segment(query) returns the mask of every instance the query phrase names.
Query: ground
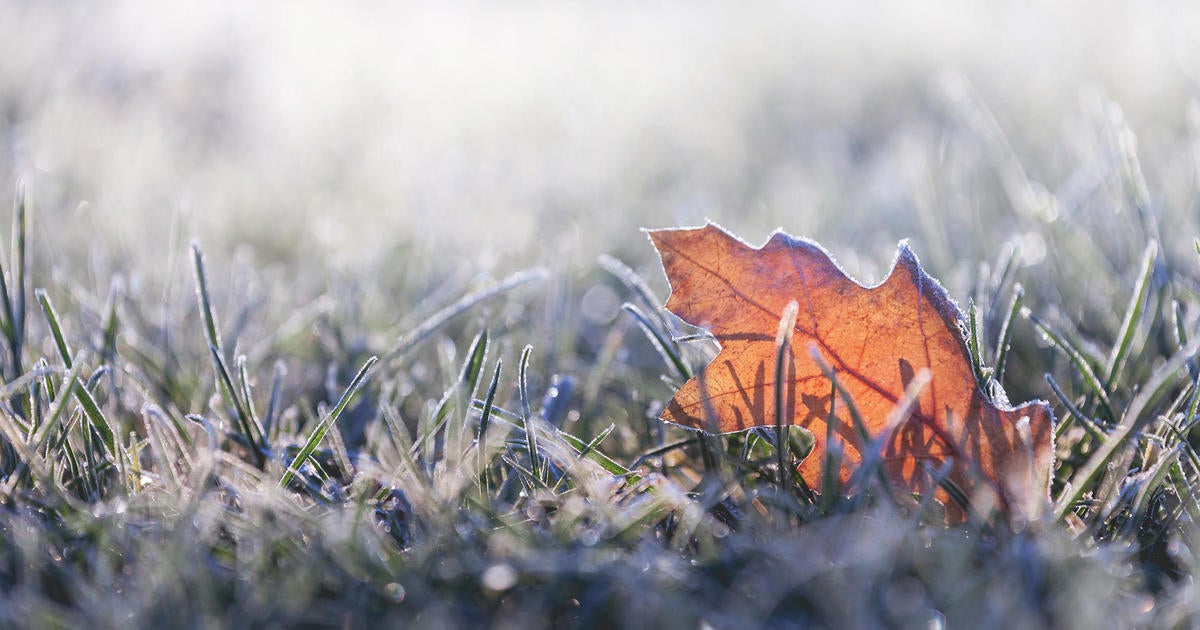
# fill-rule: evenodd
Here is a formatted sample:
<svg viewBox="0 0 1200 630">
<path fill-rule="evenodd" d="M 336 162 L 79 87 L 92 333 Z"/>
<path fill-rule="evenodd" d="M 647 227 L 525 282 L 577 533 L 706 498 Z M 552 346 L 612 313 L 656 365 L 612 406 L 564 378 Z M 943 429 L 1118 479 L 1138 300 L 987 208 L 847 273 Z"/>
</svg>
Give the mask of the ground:
<svg viewBox="0 0 1200 630">
<path fill-rule="evenodd" d="M 119 4 L 90 8 L 17 2 L 0 5 L 0 182 L 13 206 L 0 298 L 0 626 L 365 626 L 383 619 L 433 626 L 969 625 L 996 626 L 1194 625 L 1198 616 L 1196 377 L 1200 114 L 1195 9 L 1184 6 L 931 7 L 665 4 L 647 8 L 606 4 L 361 7 Z M 947 528 L 938 504 L 877 489 L 848 496 L 780 483 L 773 431 L 705 437 L 657 420 L 685 372 L 706 364 L 716 346 L 662 310 L 668 284 L 644 228 L 698 225 L 713 219 L 757 245 L 777 227 L 820 241 L 849 273 L 869 284 L 881 279 L 903 238 L 959 305 L 979 312 L 977 363 L 985 376 L 1009 338 L 1005 368 L 992 376 L 1010 401 L 1048 400 L 1058 421 L 1052 510 L 1032 524 L 980 518 Z"/>
</svg>

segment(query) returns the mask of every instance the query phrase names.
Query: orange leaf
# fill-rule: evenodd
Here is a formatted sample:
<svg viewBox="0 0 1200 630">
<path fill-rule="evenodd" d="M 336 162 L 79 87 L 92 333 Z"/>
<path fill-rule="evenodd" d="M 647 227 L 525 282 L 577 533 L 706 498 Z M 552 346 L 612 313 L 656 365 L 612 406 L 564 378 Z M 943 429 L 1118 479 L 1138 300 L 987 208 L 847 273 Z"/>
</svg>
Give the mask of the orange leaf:
<svg viewBox="0 0 1200 630">
<path fill-rule="evenodd" d="M 1013 516 L 1036 518 L 1048 500 L 1053 444 L 1053 417 L 1046 402 L 1031 402 L 1014 408 L 985 396 L 976 380 L 961 327 L 964 317 L 937 281 L 926 274 L 907 245 L 902 243 L 891 273 L 880 285 L 868 289 L 846 276 L 820 245 L 778 232 L 756 250 L 711 223 L 701 228 L 650 231 L 672 288 L 666 307 L 685 321 L 710 330 L 721 345 L 720 354 L 677 392 L 660 417 L 666 421 L 718 434 L 776 424 L 777 333 L 790 301 L 798 304 L 781 395 L 784 423 L 809 428 L 817 444 L 799 468 L 803 477 L 814 488 L 820 483 L 833 388 L 828 374 L 833 373 L 843 392 L 835 402 L 832 432 L 843 448 L 841 479 L 846 483 L 868 450 L 848 415 L 846 397 L 855 405 L 872 440 L 891 433 L 882 449 L 884 473 L 896 489 L 948 498 L 928 472 L 949 463 L 948 480 L 976 499 L 987 493 Z M 907 409 L 897 410 L 908 385 L 929 377 Z M 962 516 L 948 502 L 953 521 Z"/>
</svg>

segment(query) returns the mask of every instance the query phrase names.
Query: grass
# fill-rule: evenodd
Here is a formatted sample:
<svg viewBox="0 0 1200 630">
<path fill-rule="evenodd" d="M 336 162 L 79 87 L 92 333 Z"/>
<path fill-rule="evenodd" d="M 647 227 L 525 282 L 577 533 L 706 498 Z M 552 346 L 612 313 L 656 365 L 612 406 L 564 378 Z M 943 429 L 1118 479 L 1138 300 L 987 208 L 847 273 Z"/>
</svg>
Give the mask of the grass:
<svg viewBox="0 0 1200 630">
<path fill-rule="evenodd" d="M 1021 527 L 976 520 L 956 529 L 941 526 L 941 507 L 931 500 L 901 501 L 867 470 L 841 489 L 833 476 L 816 489 L 805 488 L 788 463 L 806 455 L 805 437 L 778 427 L 717 438 L 670 429 L 653 420 L 654 409 L 712 350 L 703 336 L 688 335 L 658 309 L 659 299 L 638 272 L 610 257 L 599 263 L 629 300 L 600 353 L 576 359 L 595 366 L 581 400 L 572 378 L 536 378 L 537 344 L 523 345 L 514 382 L 501 367 L 531 326 L 528 312 L 502 323 L 498 313 L 527 304 L 547 278 L 538 270 L 469 291 L 374 353 L 346 341 L 356 321 L 327 322 L 336 348 L 323 386 L 311 391 L 281 385 L 299 361 L 283 355 L 290 342 L 278 337 L 253 362 L 243 349 L 260 345 L 223 326 L 201 247 L 193 245 L 195 310 L 172 324 L 174 347 L 164 348 L 132 299 L 114 290 L 100 312 L 90 312 L 85 296 L 30 286 L 29 198 L 18 190 L 0 326 L 6 345 L 0 526 L 0 615 L 5 626 L 156 625 L 367 625 L 381 618 L 425 625 L 733 626 L 748 625 L 967 625 L 999 619 L 1013 626 L 1194 623 L 1191 543 L 1197 531 L 1199 458 L 1193 446 L 1199 401 L 1193 310 L 1197 260 L 1164 266 L 1155 240 L 1128 261 L 1112 259 L 1111 295 L 1126 298 L 1111 334 L 1098 338 L 1070 324 L 1071 303 L 1030 303 L 1003 264 L 974 290 L 968 329 L 977 374 L 993 390 L 1032 391 L 1045 372 L 1056 398 L 1058 453 L 1052 517 Z M 616 359 L 614 344 L 657 360 Z M 26 303 L 31 291 L 42 318 L 29 318 Z M 613 409 L 631 412 L 616 423 Z"/>
<path fill-rule="evenodd" d="M 269 253 L 259 260 L 228 243 L 172 241 L 166 271 L 139 269 L 149 255 L 86 246 L 68 185 L 53 188 L 46 206 L 18 185 L 8 250 L 0 258 L 0 627 L 285 626 L 367 627 L 382 622 L 423 626 L 739 627 L 744 626 L 1190 626 L 1200 623 L 1196 538 L 1200 531 L 1200 257 L 1194 176 L 1177 167 L 1200 159 L 1191 151 L 1143 167 L 1129 127 L 1107 111 L 1086 130 L 1060 187 L 1039 184 L 1055 168 L 1024 165 L 996 118 L 969 93 L 955 94 L 948 122 L 934 134 L 939 157 L 896 215 L 818 222 L 799 216 L 853 270 L 880 268 L 891 253 L 874 248 L 900 230 L 969 314 L 965 327 L 976 376 L 992 397 L 1050 400 L 1058 420 L 1051 509 L 1042 521 L 1018 525 L 978 517 L 952 529 L 942 525 L 944 507 L 927 497 L 894 497 L 879 476 L 879 443 L 847 485 L 832 474 L 810 489 L 794 471 L 812 444 L 804 433 L 779 426 L 716 438 L 667 426 L 655 418 L 674 390 L 715 354 L 712 340 L 662 311 L 664 279 L 638 226 L 668 215 L 610 216 L 583 249 L 605 252 L 581 264 L 568 255 L 574 242 L 542 239 L 528 253 L 486 263 L 466 251 L 468 272 L 455 274 L 444 252 L 419 247 L 419 234 L 383 254 L 349 244 L 331 253 L 248 235 L 245 242 Z M 648 170 L 638 205 L 668 204 L 674 194 Z M 748 226 L 789 220 L 787 212 L 748 211 Z M 891 170 L 913 166 L 885 152 L 878 162 Z M 911 401 L 925 383 L 916 378 L 904 400 Z M 791 341 L 782 331 L 776 342 L 782 357 Z"/>
</svg>

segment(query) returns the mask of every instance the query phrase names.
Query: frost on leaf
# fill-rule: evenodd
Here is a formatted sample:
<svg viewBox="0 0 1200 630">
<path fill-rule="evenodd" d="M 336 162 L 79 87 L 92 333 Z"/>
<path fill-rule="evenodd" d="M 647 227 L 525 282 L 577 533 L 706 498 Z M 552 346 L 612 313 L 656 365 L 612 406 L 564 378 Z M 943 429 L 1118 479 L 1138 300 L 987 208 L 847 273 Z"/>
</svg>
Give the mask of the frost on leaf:
<svg viewBox="0 0 1200 630">
<path fill-rule="evenodd" d="M 832 393 L 831 372 L 858 410 L 871 440 L 890 434 L 882 448 L 884 471 L 895 489 L 949 498 L 928 471 L 948 466 L 947 480 L 973 497 L 986 492 L 1013 515 L 1033 520 L 1047 503 L 1053 446 L 1053 418 L 1047 403 L 1036 401 L 1013 407 L 985 396 L 976 379 L 960 324 L 964 317 L 937 281 L 924 272 L 908 246 L 902 243 L 889 276 L 877 286 L 866 288 L 847 276 L 818 244 L 777 232 L 757 250 L 710 223 L 702 228 L 654 230 L 648 234 L 659 252 L 672 289 L 666 307 L 686 322 L 710 330 L 722 347 L 718 355 L 678 391 L 660 417 L 666 421 L 712 433 L 725 433 L 776 424 L 776 386 L 782 387 L 783 423 L 808 428 L 817 443 L 799 468 L 808 485 L 819 488 Z M 841 479 L 847 481 L 868 450 L 840 398 L 835 401 L 832 432 L 843 448 Z M 776 336 L 787 305 L 794 300 L 799 305 L 781 384 L 776 382 Z M 912 403 L 893 416 L 913 379 L 925 381 Z"/>
</svg>

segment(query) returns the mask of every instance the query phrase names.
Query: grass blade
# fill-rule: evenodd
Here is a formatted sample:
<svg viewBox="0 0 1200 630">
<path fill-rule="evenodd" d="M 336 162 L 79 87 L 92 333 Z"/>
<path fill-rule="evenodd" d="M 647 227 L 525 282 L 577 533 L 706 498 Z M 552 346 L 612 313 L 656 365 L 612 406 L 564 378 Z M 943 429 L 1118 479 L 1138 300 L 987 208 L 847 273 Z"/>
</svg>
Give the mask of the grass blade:
<svg viewBox="0 0 1200 630">
<path fill-rule="evenodd" d="M 372 356 L 362 366 L 333 408 L 313 429 L 305 443 L 288 466 L 278 485 L 282 488 L 286 488 L 305 462 L 309 460 L 316 448 L 324 438 L 330 427 L 334 425 L 351 400 L 365 384 L 368 379 L 368 372 L 377 361 L 377 357 Z"/>
<path fill-rule="evenodd" d="M 642 303 L 647 312 L 653 313 L 660 329 L 669 330 L 669 324 L 659 309 L 660 302 L 644 279 L 635 271 L 620 260 L 608 255 L 600 255 L 597 260 L 600 267 L 616 278 L 632 292 Z"/>
<path fill-rule="evenodd" d="M 968 344 L 971 357 L 971 364 L 977 383 L 986 390 L 986 377 L 984 367 L 983 347 L 980 338 L 981 333 L 978 323 L 978 314 L 974 300 L 969 300 L 968 305 Z"/>
<path fill-rule="evenodd" d="M 243 408 L 240 397 L 218 348 L 210 345 L 210 353 L 212 357 L 220 392 L 230 406 L 234 411 L 235 418 L 239 426 L 239 430 L 246 440 L 260 469 L 265 465 L 266 459 L 265 448 L 260 437 L 255 434 L 247 411 Z"/>
<path fill-rule="evenodd" d="M 558 435 L 573 449 L 595 462 L 608 472 L 616 476 L 624 478 L 627 484 L 636 486 L 643 478 L 601 452 L 593 448 L 589 448 L 588 443 L 568 433 L 560 431 Z"/>
<path fill-rule="evenodd" d="M 374 369 L 378 369 L 406 353 L 456 316 L 485 301 L 523 285 L 544 280 L 549 274 L 545 269 L 537 268 L 513 274 L 502 281 L 493 285 L 466 295 L 430 316 L 414 329 L 399 339 L 397 343 L 382 356 Z"/>
<path fill-rule="evenodd" d="M 1111 404 L 1106 390 L 1090 365 L 1076 347 L 1065 338 L 1058 334 L 1046 323 L 1027 309 L 1021 311 L 1048 340 L 1065 353 L 1083 379 L 1084 383 L 1098 399 L 1099 403 L 1107 418 L 1112 422 L 1116 422 L 1118 418 Z"/>
<path fill-rule="evenodd" d="M 686 380 L 691 378 L 692 373 L 678 352 L 678 348 L 673 342 L 669 343 L 643 312 L 635 305 L 631 303 L 625 303 L 621 308 L 633 316 L 641 329 L 667 364 L 673 368 L 678 378 Z"/>
<path fill-rule="evenodd" d="M 774 392 L 776 447 L 779 487 L 785 489 L 789 476 L 790 465 L 786 461 L 788 457 L 787 440 L 784 427 L 785 403 L 785 384 L 787 377 L 787 370 L 792 360 L 791 345 L 799 306 L 797 300 L 791 300 L 786 306 L 781 317 L 775 343 L 776 349 Z M 792 424 L 789 417 L 788 425 Z"/>
<path fill-rule="evenodd" d="M 64 362 L 65 367 L 69 370 L 72 368 L 72 357 L 64 338 L 57 314 L 45 290 L 40 288 L 35 291 L 35 296 L 40 305 L 49 325 L 54 340 L 57 348 Z"/>
<path fill-rule="evenodd" d="M 522 352 L 518 366 L 518 383 L 520 400 L 522 408 L 522 428 L 525 432 L 527 446 L 530 458 L 530 467 L 534 477 L 539 480 L 543 480 L 541 462 L 537 442 L 537 433 L 533 420 L 530 405 L 527 378 L 528 366 L 532 350 L 532 345 L 526 345 Z"/>
<path fill-rule="evenodd" d="M 1047 373 L 1045 377 L 1054 394 L 1062 405 L 1067 409 L 1070 417 L 1061 419 L 1055 431 L 1055 437 L 1060 437 L 1070 423 L 1070 418 L 1077 419 L 1087 431 L 1102 443 L 1108 438 L 1096 421 L 1085 414 L 1068 398 L 1051 374 Z"/>
<path fill-rule="evenodd" d="M 1143 473 L 1144 477 L 1132 504 L 1133 514 L 1139 515 L 1145 512 L 1156 488 L 1160 487 L 1177 461 L 1188 447 L 1187 444 L 1178 444 L 1167 452 L 1160 455 L 1158 460 L 1147 472 Z"/>
<path fill-rule="evenodd" d="M 1158 247 L 1156 241 L 1150 240 L 1143 254 L 1139 276 L 1117 336 L 1117 341 L 1112 350 L 1104 372 L 1103 381 L 1110 389 L 1116 380 L 1130 348 L 1137 328 L 1143 314 Z"/>
<path fill-rule="evenodd" d="M 835 500 L 840 491 L 840 474 L 843 458 L 843 443 L 835 438 L 835 432 L 834 428 L 837 422 L 836 409 L 836 402 L 838 391 L 838 386 L 836 378 L 836 369 L 832 369 L 830 376 L 832 391 L 830 397 L 829 413 L 826 419 L 825 452 L 825 457 L 822 468 L 821 485 L 821 494 L 822 511 L 827 514 L 831 512 Z"/>
<path fill-rule="evenodd" d="M 115 461 L 118 461 L 119 456 L 114 432 L 92 394 L 85 386 L 77 383 L 74 391 L 78 400 L 91 427 L 96 430 L 106 448 Z"/>
<path fill-rule="evenodd" d="M 193 243 L 191 248 L 198 306 L 204 323 L 204 330 L 210 349 L 219 390 L 234 413 L 240 431 L 249 445 L 257 466 L 261 471 L 266 463 L 266 454 L 269 448 L 261 426 L 254 417 L 250 408 L 248 378 L 244 371 L 244 362 L 239 358 L 239 373 L 243 380 L 243 389 L 236 387 L 227 366 L 216 314 L 212 304 L 205 271 L 203 254 L 197 242 Z"/>
<path fill-rule="evenodd" d="M 120 322 L 117 311 L 118 299 L 123 290 L 122 283 L 118 280 L 113 283 L 106 300 L 105 315 L 102 326 L 103 332 L 103 340 L 101 352 L 101 362 L 108 364 L 113 363 L 117 356 L 117 339 Z"/>
<path fill-rule="evenodd" d="M 21 247 L 14 248 L 8 268 L 13 273 L 11 289 L 1 260 L 0 262 L 0 306 L 3 310 L 4 320 L 0 328 L 7 339 L 10 353 L 11 370 L 8 376 L 8 380 L 16 379 L 24 372 L 22 362 L 24 335 L 25 269 L 24 236 L 27 195 L 25 186 L 19 181 L 14 201 L 13 222 L 13 241 Z"/>
<path fill-rule="evenodd" d="M 1012 298 L 1000 331 L 995 353 L 996 359 L 995 368 L 995 378 L 997 382 L 1002 384 L 1008 357 L 1013 329 L 1013 322 L 1020 311 L 1025 289 L 1019 284 L 1015 284 Z"/>
<path fill-rule="evenodd" d="M 216 316 L 212 304 L 205 271 L 203 254 L 198 243 L 193 242 L 191 246 L 198 304 L 205 328 L 205 332 L 209 345 L 215 349 L 221 355 L 224 351 Z"/>
<path fill-rule="evenodd" d="M 277 419 L 280 412 L 280 403 L 282 391 L 283 380 L 287 373 L 285 364 L 281 361 L 277 361 L 274 367 L 272 383 L 266 414 L 263 418 L 263 429 L 266 441 L 269 445 L 273 440 L 277 426 Z"/>
<path fill-rule="evenodd" d="M 503 363 L 502 359 L 497 359 L 495 368 L 483 402 L 477 435 L 477 448 L 480 468 L 479 473 L 482 477 L 485 489 L 490 488 L 489 471 L 489 463 L 487 459 L 487 434 L 493 411 L 495 398 L 502 370 Z"/>
<path fill-rule="evenodd" d="M 29 289 L 28 283 L 29 254 L 27 250 L 28 206 L 27 194 L 22 190 L 14 213 L 12 234 L 13 244 L 11 268 L 14 273 L 12 302 L 13 320 L 13 338 L 17 343 L 14 352 L 14 365 L 16 374 L 22 373 L 21 354 L 25 338 L 27 313 L 26 302 Z"/>
<path fill-rule="evenodd" d="M 474 396 L 487 354 L 489 341 L 488 331 L 483 330 L 474 337 L 468 352 L 468 358 L 464 363 L 458 380 L 464 387 L 464 393 L 470 397 Z"/>
</svg>

